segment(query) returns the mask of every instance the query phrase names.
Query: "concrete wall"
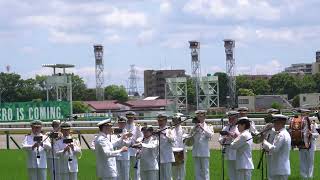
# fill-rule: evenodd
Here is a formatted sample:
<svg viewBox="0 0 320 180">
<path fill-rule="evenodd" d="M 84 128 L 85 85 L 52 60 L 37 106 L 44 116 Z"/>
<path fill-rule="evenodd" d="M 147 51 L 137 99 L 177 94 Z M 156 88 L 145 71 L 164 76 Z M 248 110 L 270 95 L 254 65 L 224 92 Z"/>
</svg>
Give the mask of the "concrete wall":
<svg viewBox="0 0 320 180">
<path fill-rule="evenodd" d="M 300 100 L 300 106 L 302 106 L 308 104 L 308 107 L 314 107 L 319 106 L 320 102 L 320 93 L 308 93 L 304 94 L 300 94 L 299 96 Z"/>
<path fill-rule="evenodd" d="M 238 96 L 238 107 L 246 107 L 250 110 L 248 111 L 254 112 L 255 110 L 255 96 Z"/>
</svg>

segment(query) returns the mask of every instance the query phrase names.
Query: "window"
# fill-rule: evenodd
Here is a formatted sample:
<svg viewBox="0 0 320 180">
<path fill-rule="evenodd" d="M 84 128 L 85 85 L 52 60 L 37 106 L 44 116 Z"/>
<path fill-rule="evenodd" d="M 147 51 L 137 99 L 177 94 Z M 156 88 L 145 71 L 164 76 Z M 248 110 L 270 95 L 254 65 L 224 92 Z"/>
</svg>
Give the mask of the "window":
<svg viewBox="0 0 320 180">
<path fill-rule="evenodd" d="M 306 97 L 304 95 L 303 97 L 303 101 L 305 102 L 306 101 Z"/>
<path fill-rule="evenodd" d="M 239 99 L 238 104 L 249 104 L 249 99 Z"/>
</svg>

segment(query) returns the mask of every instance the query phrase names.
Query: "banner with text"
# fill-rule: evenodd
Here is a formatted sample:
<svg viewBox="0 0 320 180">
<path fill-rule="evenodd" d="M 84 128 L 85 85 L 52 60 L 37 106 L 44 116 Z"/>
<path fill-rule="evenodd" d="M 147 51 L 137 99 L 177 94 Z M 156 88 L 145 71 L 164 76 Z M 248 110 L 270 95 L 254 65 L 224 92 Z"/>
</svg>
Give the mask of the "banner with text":
<svg viewBox="0 0 320 180">
<path fill-rule="evenodd" d="M 1 103 L 0 106 L 0 122 L 13 121 L 23 121 L 42 120 L 47 121 L 45 120 L 62 119 L 68 117 L 70 114 L 70 103 L 66 101 L 46 101 L 42 102 L 23 102 L 5 103 Z"/>
</svg>

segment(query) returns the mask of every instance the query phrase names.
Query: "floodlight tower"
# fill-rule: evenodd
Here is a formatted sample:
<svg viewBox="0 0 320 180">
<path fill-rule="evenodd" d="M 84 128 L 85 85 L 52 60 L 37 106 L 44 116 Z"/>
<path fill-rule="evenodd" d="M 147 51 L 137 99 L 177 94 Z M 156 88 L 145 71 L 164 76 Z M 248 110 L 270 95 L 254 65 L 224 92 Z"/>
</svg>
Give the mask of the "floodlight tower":
<svg viewBox="0 0 320 180">
<path fill-rule="evenodd" d="M 136 95 L 138 93 L 137 82 L 138 77 L 137 76 L 137 69 L 136 71 L 135 65 L 130 65 L 130 69 L 129 84 L 129 90 L 128 94 L 132 96 Z"/>
<path fill-rule="evenodd" d="M 235 64 L 234 51 L 235 45 L 235 41 L 231 39 L 225 39 L 224 42 L 225 51 L 226 55 L 226 71 L 228 78 L 228 93 L 229 99 L 228 103 L 229 107 L 235 107 L 236 105 L 236 87 Z"/>
<path fill-rule="evenodd" d="M 96 97 L 98 101 L 100 101 L 104 100 L 104 71 L 103 54 L 103 46 L 99 44 L 95 45 L 94 46 L 95 64 L 96 84 Z"/>
<path fill-rule="evenodd" d="M 191 59 L 192 77 L 195 85 L 196 91 L 196 98 L 197 110 L 199 107 L 199 84 L 201 73 L 200 56 L 199 58 L 200 52 L 200 42 L 196 41 L 189 41 L 190 46 L 189 47 L 191 50 Z"/>
</svg>

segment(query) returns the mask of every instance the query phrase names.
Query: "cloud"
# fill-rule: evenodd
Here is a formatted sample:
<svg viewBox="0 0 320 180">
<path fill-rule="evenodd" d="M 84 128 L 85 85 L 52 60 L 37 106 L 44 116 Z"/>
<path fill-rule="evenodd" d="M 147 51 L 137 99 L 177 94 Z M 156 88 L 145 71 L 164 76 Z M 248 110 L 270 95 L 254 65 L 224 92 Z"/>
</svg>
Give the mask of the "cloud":
<svg viewBox="0 0 320 180">
<path fill-rule="evenodd" d="M 184 5 L 183 9 L 185 12 L 202 16 L 209 18 L 218 18 L 216 19 L 228 18 L 230 17 L 239 20 L 243 20 L 252 19 L 269 21 L 278 20 L 280 19 L 280 9 L 271 5 L 268 1 L 264 0 L 238 0 L 234 1 L 220 0 L 190 0 Z"/>
<path fill-rule="evenodd" d="M 25 46 L 21 48 L 20 51 L 21 52 L 25 54 L 33 54 L 37 52 L 37 49 L 31 46 Z"/>
<path fill-rule="evenodd" d="M 148 43 L 152 41 L 154 36 L 154 30 L 145 30 L 141 32 L 138 36 L 138 45 L 142 45 L 146 43 Z"/>
<path fill-rule="evenodd" d="M 37 26 L 46 28 L 51 29 L 66 29 L 77 28 L 85 24 L 85 19 L 78 17 L 67 16 L 57 15 L 29 15 L 31 16 L 26 16 L 19 19 L 18 19 L 16 23 L 19 25 Z"/>
<path fill-rule="evenodd" d="M 275 59 L 270 61 L 263 64 L 258 64 L 250 66 L 239 66 L 237 69 L 237 74 L 251 74 L 268 75 L 272 75 L 280 72 L 283 71 L 284 67 L 278 60 Z"/>
<path fill-rule="evenodd" d="M 76 43 L 90 43 L 94 42 L 93 37 L 89 36 L 91 35 L 76 33 L 69 33 L 61 31 L 53 30 L 51 30 L 49 34 L 49 41 L 55 43 L 73 44 Z"/>
<path fill-rule="evenodd" d="M 147 26 L 148 22 L 147 17 L 144 13 L 140 12 L 131 12 L 125 9 L 121 9 L 115 8 L 112 13 L 101 16 L 100 21 L 102 23 L 103 23 L 108 27 L 119 27 L 124 28 L 139 27 L 143 27 Z"/>
<path fill-rule="evenodd" d="M 125 40 L 122 36 L 121 38 L 118 34 L 113 34 L 111 35 L 106 37 L 104 41 L 107 43 L 115 44 L 120 43 Z"/>
<path fill-rule="evenodd" d="M 161 2 L 160 5 L 160 13 L 165 14 L 169 14 L 167 13 L 171 12 L 172 7 L 171 3 L 167 0 L 165 0 Z"/>
</svg>

